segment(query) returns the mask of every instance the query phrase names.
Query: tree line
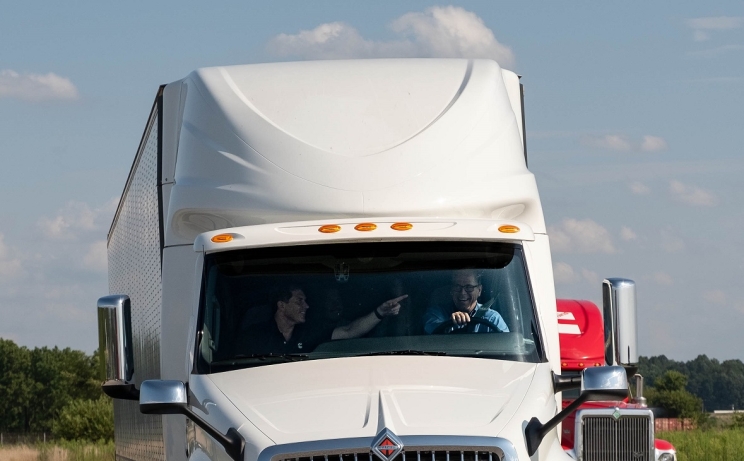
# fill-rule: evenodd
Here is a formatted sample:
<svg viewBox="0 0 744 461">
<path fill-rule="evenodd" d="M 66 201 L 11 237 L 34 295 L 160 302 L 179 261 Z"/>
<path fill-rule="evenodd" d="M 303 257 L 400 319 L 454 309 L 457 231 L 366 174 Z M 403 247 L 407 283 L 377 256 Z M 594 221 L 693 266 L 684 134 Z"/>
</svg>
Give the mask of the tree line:
<svg viewBox="0 0 744 461">
<path fill-rule="evenodd" d="M 740 360 L 728 360 L 721 362 L 716 359 L 710 359 L 705 355 L 701 355 L 694 359 L 686 362 L 674 361 L 663 355 L 652 357 L 640 357 L 639 364 L 639 373 L 644 376 L 646 385 L 650 387 L 648 396 L 650 404 L 655 404 L 652 400 L 653 394 L 661 389 L 669 391 L 680 388 L 699 399 L 698 411 L 731 410 L 733 405 L 734 409 L 744 410 L 744 363 Z"/>
<path fill-rule="evenodd" d="M 113 406 L 111 400 L 102 394 L 98 358 L 97 354 L 88 355 L 81 351 L 46 347 L 30 349 L 16 345 L 13 341 L 0 338 L 0 432 L 48 432 L 62 438 L 96 440 L 113 438 Z M 674 361 L 663 355 L 652 357 L 640 357 L 639 371 L 645 378 L 649 405 L 666 409 L 670 416 L 692 417 L 702 411 L 725 410 L 733 408 L 744 409 L 744 363 L 739 360 L 718 361 L 702 355 L 688 362 Z"/>
<path fill-rule="evenodd" d="M 110 399 L 101 393 L 97 353 L 90 356 L 81 351 L 46 347 L 30 349 L 16 345 L 13 341 L 0 338 L 0 431 L 20 433 L 37 432 L 51 433 L 61 438 L 97 440 L 113 438 L 113 406 Z"/>
</svg>

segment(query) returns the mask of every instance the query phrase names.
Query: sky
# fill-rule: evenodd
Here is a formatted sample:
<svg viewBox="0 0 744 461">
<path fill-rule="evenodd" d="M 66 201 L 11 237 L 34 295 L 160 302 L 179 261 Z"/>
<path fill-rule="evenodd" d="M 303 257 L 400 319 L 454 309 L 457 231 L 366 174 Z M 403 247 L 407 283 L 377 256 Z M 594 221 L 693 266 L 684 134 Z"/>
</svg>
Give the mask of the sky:
<svg viewBox="0 0 744 461">
<path fill-rule="evenodd" d="M 601 301 L 601 280 L 607 277 L 629 277 L 637 282 L 640 354 L 689 360 L 701 354 L 721 360 L 744 358 L 744 250 L 744 2 L 693 1 L 565 3 L 379 1 L 233 2 L 42 2 L 4 2 L 0 23 L 0 336 L 28 347 L 59 346 L 93 352 L 97 346 L 96 299 L 108 293 L 106 236 L 159 85 L 181 79 L 198 67 L 292 60 L 379 57 L 445 57 L 490 58 L 523 76 L 529 168 L 536 175 L 550 237 L 558 297 Z"/>
</svg>

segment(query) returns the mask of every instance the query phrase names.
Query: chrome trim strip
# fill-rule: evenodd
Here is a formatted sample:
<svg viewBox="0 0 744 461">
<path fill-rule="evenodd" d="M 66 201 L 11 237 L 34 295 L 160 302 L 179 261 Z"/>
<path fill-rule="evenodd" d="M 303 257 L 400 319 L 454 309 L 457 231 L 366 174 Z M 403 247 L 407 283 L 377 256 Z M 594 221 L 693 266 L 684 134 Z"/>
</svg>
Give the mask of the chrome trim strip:
<svg viewBox="0 0 744 461">
<path fill-rule="evenodd" d="M 407 451 L 432 451 L 432 461 L 434 460 L 434 451 L 461 451 L 464 446 L 473 451 L 489 451 L 489 461 L 494 461 L 491 452 L 501 452 L 501 461 L 519 461 L 516 450 L 511 441 L 498 437 L 444 436 L 416 435 L 418 436 L 398 436 Z M 281 459 L 307 457 L 320 454 L 333 455 L 368 452 L 375 437 L 361 437 L 360 438 L 332 439 L 271 446 L 265 449 L 259 454 L 257 461 L 277 461 Z M 421 460 L 419 452 L 417 461 Z"/>
</svg>

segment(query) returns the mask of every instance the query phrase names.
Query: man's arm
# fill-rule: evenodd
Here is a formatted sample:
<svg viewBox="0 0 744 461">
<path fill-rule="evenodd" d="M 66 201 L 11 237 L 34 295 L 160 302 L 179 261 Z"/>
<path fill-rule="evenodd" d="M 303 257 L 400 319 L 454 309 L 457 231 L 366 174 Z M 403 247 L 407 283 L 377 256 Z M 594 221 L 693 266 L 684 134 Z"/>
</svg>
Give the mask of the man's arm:
<svg viewBox="0 0 744 461">
<path fill-rule="evenodd" d="M 401 307 L 399 302 L 408 297 L 408 295 L 402 295 L 385 302 L 368 314 L 353 321 L 347 325 L 338 327 L 333 330 L 332 336 L 332 340 L 357 338 L 369 332 L 380 322 L 383 317 L 394 315 L 398 315 Z"/>
<path fill-rule="evenodd" d="M 500 313 L 492 309 L 490 309 L 486 312 L 485 319 L 497 326 L 501 332 L 509 332 L 509 329 L 506 323 Z"/>
<path fill-rule="evenodd" d="M 424 331 L 428 334 L 432 334 L 435 329 L 440 325 L 449 319 L 448 314 L 441 309 L 438 305 L 433 305 L 428 308 L 423 317 L 424 327 Z"/>
</svg>

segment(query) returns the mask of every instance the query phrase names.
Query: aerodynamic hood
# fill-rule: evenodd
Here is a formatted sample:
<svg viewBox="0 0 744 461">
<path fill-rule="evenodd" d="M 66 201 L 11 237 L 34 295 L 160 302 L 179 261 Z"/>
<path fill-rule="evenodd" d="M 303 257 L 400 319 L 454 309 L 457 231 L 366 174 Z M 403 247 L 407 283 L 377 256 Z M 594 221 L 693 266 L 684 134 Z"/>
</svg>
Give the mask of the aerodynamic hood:
<svg viewBox="0 0 744 461">
<path fill-rule="evenodd" d="M 400 435 L 430 434 L 497 436 L 520 406 L 529 388 L 536 368 L 535 364 L 475 358 L 435 357 L 411 357 L 364 357 L 321 360 L 265 366 L 210 375 L 212 381 L 248 420 L 277 444 L 333 438 L 372 437 L 385 427 Z"/>
</svg>

